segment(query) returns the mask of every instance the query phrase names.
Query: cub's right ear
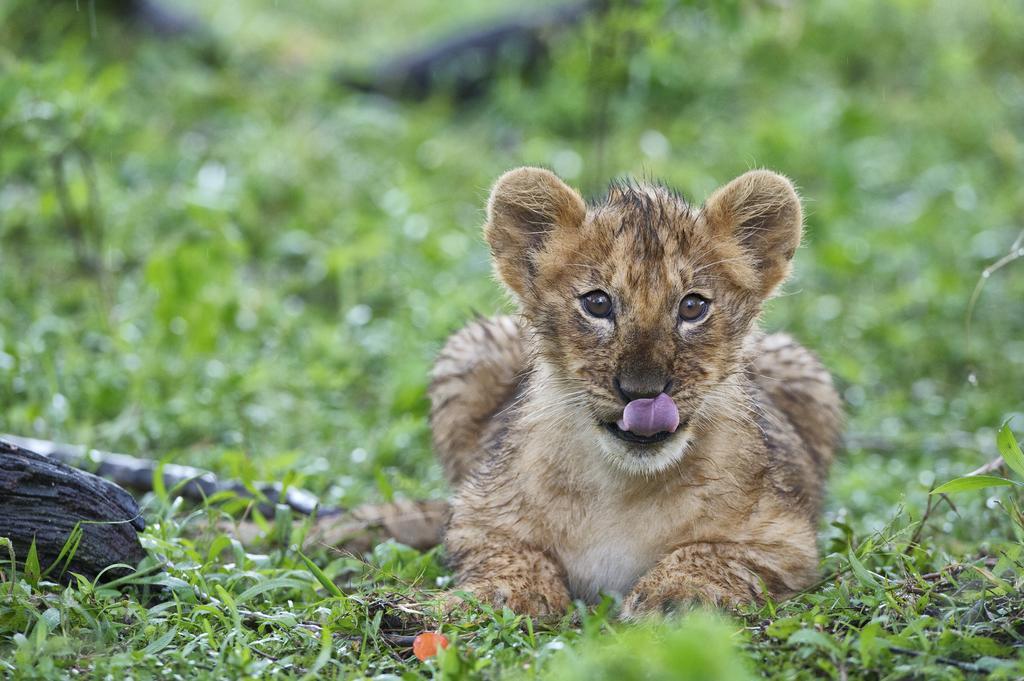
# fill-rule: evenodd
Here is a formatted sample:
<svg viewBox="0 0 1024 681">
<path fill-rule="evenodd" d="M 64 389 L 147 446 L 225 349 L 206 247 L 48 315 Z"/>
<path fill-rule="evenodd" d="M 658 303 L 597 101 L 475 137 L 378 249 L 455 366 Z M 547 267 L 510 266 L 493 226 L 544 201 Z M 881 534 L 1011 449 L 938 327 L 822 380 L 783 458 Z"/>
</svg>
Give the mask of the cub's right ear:
<svg viewBox="0 0 1024 681">
<path fill-rule="evenodd" d="M 542 168 L 522 167 L 507 172 L 498 179 L 493 188 L 488 202 L 487 217 L 484 233 L 490 247 L 498 276 L 513 293 L 522 298 L 529 290 L 537 271 L 537 257 L 544 249 L 548 239 L 556 230 L 577 229 L 582 225 L 586 215 L 586 206 L 581 196 L 553 173 Z"/>
</svg>

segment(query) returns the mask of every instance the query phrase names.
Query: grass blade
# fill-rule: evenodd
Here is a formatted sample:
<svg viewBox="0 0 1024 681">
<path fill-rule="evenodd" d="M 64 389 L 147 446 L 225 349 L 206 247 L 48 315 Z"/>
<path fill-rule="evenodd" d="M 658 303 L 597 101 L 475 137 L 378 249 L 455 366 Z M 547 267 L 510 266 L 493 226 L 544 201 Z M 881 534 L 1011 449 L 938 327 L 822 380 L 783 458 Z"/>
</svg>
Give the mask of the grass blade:
<svg viewBox="0 0 1024 681">
<path fill-rule="evenodd" d="M 999 451 L 1007 465 L 1020 477 L 1024 480 L 1024 454 L 1009 427 L 1009 423 L 1004 423 L 997 434 L 997 446 Z"/>
<path fill-rule="evenodd" d="M 24 565 L 24 572 L 26 580 L 32 587 L 37 587 L 41 577 L 41 572 L 36 545 L 35 539 L 32 540 Z"/>
<path fill-rule="evenodd" d="M 956 478 L 943 484 L 931 491 L 931 494 L 945 494 L 982 489 L 991 487 L 1008 486 L 1018 485 L 1014 481 L 995 476 L 981 475 L 976 476 L 967 476 Z"/>
<path fill-rule="evenodd" d="M 67 570 L 79 547 L 84 534 L 80 520 L 73 528 L 55 560 L 47 569 L 43 574 L 44 577 L 49 575 L 51 571 L 57 568 L 63 559 L 63 565 L 60 569 L 59 577 L 63 576 Z"/>
<path fill-rule="evenodd" d="M 848 553 L 848 558 L 853 572 L 857 579 L 864 585 L 874 589 L 879 589 L 881 586 L 874 574 L 870 572 L 856 556 L 852 548 Z"/>
<path fill-rule="evenodd" d="M 339 598 L 343 598 L 344 594 L 337 585 L 333 583 L 321 569 L 309 558 L 300 552 L 299 555 L 304 562 L 307 568 L 326 590 L 332 595 Z"/>
<path fill-rule="evenodd" d="M 171 643 L 178 632 L 178 627 L 173 627 L 161 636 L 147 645 L 141 652 L 142 655 L 154 655 L 167 647 Z"/>
</svg>

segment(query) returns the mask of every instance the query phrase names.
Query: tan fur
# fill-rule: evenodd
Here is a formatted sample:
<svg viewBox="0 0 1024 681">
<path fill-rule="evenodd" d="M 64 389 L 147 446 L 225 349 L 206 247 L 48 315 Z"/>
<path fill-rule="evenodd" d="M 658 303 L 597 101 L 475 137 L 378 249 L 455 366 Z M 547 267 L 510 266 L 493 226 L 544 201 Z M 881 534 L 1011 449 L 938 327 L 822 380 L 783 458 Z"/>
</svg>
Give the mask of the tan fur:
<svg viewBox="0 0 1024 681">
<path fill-rule="evenodd" d="M 503 421 L 500 411 L 510 403 L 521 382 L 527 363 L 527 352 L 519 325 L 509 316 L 494 319 L 473 321 L 450 338 L 435 361 L 430 388 L 432 433 L 435 451 L 444 468 L 449 483 L 454 489 L 480 457 L 491 434 Z"/>
<path fill-rule="evenodd" d="M 428 550 L 441 543 L 445 526 L 450 514 L 450 504 L 446 499 L 432 500 L 399 500 L 377 504 L 365 504 L 344 513 L 320 516 L 308 529 L 305 521 L 296 521 L 293 527 L 304 532 L 303 550 L 310 552 L 328 548 L 354 554 L 364 553 L 385 540 L 392 539 L 417 549 Z M 246 546 L 257 544 L 267 539 L 265 526 L 252 521 L 215 523 L 218 531 L 231 533 Z M 205 527 L 201 522 L 196 524 L 201 529 Z"/>
<path fill-rule="evenodd" d="M 754 170 L 717 191 L 699 211 L 658 185 L 615 185 L 602 204 L 589 207 L 550 171 L 522 168 L 502 176 L 492 192 L 485 231 L 498 273 L 520 304 L 521 317 L 477 320 L 450 340 L 435 366 L 431 394 L 435 446 L 455 491 L 446 542 L 460 590 L 527 614 L 562 612 L 573 597 L 593 601 L 603 592 L 621 594 L 626 618 L 693 600 L 727 604 L 759 598 L 763 588 L 777 598 L 811 585 L 816 573 L 815 524 L 840 423 L 840 405 L 827 372 L 811 354 L 786 336 L 762 336 L 756 326 L 762 303 L 786 277 L 802 230 L 799 199 L 788 180 L 774 173 Z M 620 417 L 624 403 L 614 381 L 668 385 L 685 425 L 660 445 L 629 445 L 600 425 Z M 611 294 L 617 307 L 614 319 L 588 318 L 578 299 L 595 288 Z M 712 300 L 707 318 L 696 325 L 678 321 L 678 302 L 690 291 Z"/>
</svg>

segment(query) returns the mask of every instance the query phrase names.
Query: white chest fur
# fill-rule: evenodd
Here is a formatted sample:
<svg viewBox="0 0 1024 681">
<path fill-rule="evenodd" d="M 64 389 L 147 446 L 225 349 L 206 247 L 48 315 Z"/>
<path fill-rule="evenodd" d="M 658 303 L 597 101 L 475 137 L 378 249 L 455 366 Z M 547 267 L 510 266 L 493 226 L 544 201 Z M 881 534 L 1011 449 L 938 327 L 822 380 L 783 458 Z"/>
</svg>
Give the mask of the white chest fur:
<svg viewBox="0 0 1024 681">
<path fill-rule="evenodd" d="M 605 526 L 593 524 L 589 527 L 586 542 L 572 546 L 560 547 L 558 555 L 567 574 L 569 590 L 574 598 L 580 598 L 591 603 L 595 602 L 601 593 L 616 594 L 625 596 L 647 570 L 654 565 L 664 547 L 651 546 L 649 538 L 638 532 L 636 526 L 627 526 L 623 523 L 609 523 Z"/>
<path fill-rule="evenodd" d="M 650 525 L 644 527 L 644 518 L 605 512 L 583 519 L 571 540 L 557 550 L 558 556 L 566 570 L 572 596 L 593 604 L 602 592 L 611 594 L 626 595 L 638 579 L 657 563 L 668 548 Z"/>
</svg>

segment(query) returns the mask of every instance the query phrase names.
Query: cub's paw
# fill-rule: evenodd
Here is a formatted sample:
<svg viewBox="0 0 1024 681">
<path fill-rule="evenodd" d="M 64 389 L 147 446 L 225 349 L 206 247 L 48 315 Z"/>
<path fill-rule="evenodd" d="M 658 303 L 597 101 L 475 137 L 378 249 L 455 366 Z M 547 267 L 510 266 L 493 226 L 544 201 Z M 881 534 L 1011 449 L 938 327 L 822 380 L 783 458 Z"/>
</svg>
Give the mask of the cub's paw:
<svg viewBox="0 0 1024 681">
<path fill-rule="evenodd" d="M 569 595 L 563 585 L 552 585 L 519 583 L 496 581 L 483 581 L 464 584 L 445 594 L 441 600 L 442 611 L 446 614 L 469 608 L 464 594 L 498 609 L 507 607 L 516 613 L 533 617 L 544 617 L 564 614 L 570 605 Z"/>
<path fill-rule="evenodd" d="M 670 615 L 700 606 L 731 608 L 755 600 L 751 593 L 737 593 L 717 585 L 697 585 L 674 583 L 645 583 L 642 579 L 623 600 L 619 615 L 620 619 L 633 621 L 656 615 Z"/>
</svg>

